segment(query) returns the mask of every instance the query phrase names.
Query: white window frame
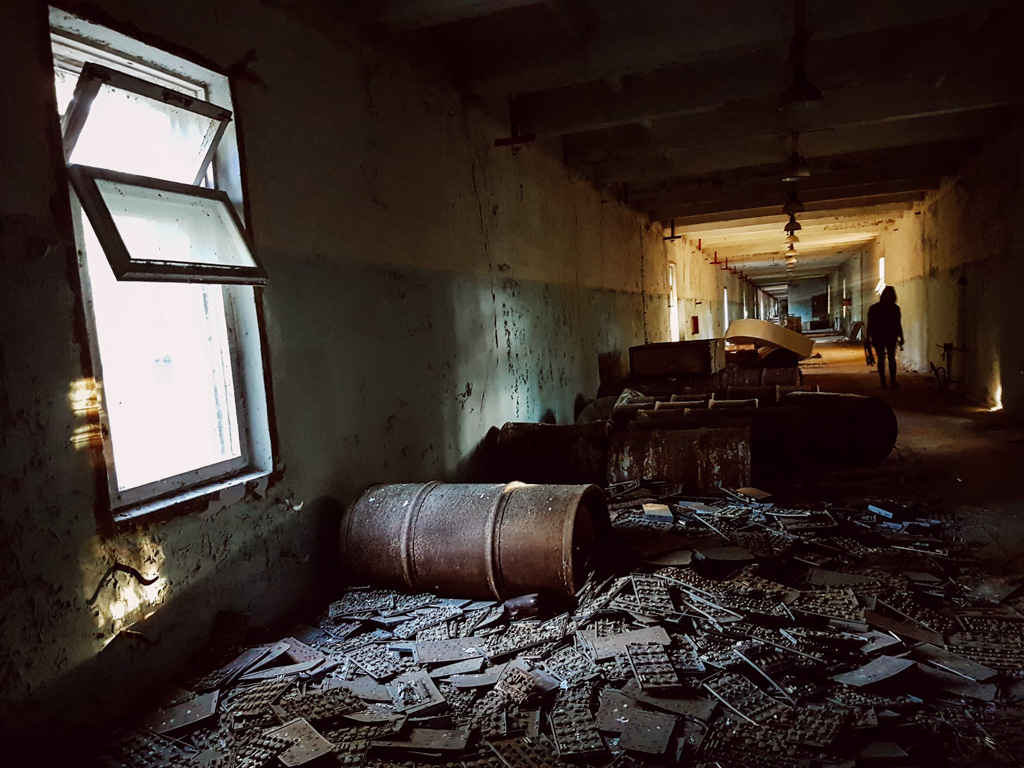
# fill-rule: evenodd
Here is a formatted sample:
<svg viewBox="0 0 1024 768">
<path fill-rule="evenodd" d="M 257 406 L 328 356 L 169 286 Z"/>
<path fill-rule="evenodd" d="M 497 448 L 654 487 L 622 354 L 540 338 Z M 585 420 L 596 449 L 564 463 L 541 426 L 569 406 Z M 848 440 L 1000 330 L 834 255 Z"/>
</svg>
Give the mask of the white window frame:
<svg viewBox="0 0 1024 768">
<path fill-rule="evenodd" d="M 262 267 L 223 269 L 200 264 L 199 275 L 167 274 L 181 270 L 160 261 L 153 275 L 134 275 L 131 279 L 220 283 L 223 294 L 241 456 L 133 488 L 119 490 L 106 409 L 99 410 L 111 510 L 115 522 L 138 518 L 164 508 L 268 475 L 273 465 L 260 319 L 253 286 L 266 282 Z M 84 69 L 91 62 L 130 74 L 130 80 L 116 74 L 117 81 L 130 84 L 138 79 L 208 101 L 210 110 L 220 109 L 229 117 L 232 112 L 230 87 L 226 77 L 203 67 L 57 9 L 49 9 L 55 65 L 72 72 Z M 231 219 L 244 236 L 241 177 L 234 123 L 224 119 L 218 132 L 219 141 L 208 159 L 211 170 L 198 175 L 195 180 L 217 188 L 191 187 L 190 194 L 217 200 L 229 210 Z M 93 374 L 102 397 L 102 365 L 82 225 L 84 197 L 80 199 L 71 180 L 75 175 L 80 186 L 91 175 L 119 175 L 109 170 L 68 170 L 86 327 L 89 337 Z M 175 183 L 126 175 L 130 179 L 143 179 L 150 187 Z"/>
<path fill-rule="evenodd" d="M 117 280 L 159 281 L 228 284 L 233 283 L 261 285 L 266 283 L 266 272 L 254 256 L 245 231 L 224 191 L 83 166 L 69 165 L 68 172 L 73 187 L 94 229 Z M 132 257 L 96 184 L 96 180 L 116 182 L 156 192 L 174 193 L 219 204 L 229 225 L 239 237 L 253 261 L 253 266 L 229 266 L 198 262 L 162 261 Z M 205 178 L 204 172 L 198 178 Z"/>
</svg>

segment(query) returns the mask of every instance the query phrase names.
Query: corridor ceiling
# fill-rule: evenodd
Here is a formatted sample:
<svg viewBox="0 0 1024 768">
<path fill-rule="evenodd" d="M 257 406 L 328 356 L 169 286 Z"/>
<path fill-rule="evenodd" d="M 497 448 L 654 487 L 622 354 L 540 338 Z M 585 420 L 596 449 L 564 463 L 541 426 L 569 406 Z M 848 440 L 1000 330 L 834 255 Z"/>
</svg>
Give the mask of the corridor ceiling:
<svg viewBox="0 0 1024 768">
<path fill-rule="evenodd" d="M 521 135 L 531 134 L 563 156 L 566 164 L 667 228 L 674 219 L 676 234 L 701 239 L 705 254 L 716 251 L 765 287 L 785 273 L 782 206 L 791 187 L 807 209 L 799 215 L 801 256 L 796 276 L 822 272 L 874 237 L 880 227 L 935 188 L 989 137 L 1007 127 L 1024 100 L 1024 1 L 987 0 L 359 0 L 350 5 L 364 34 L 444 71 L 469 99 L 508 121 L 510 103 Z M 783 107 L 783 96 L 802 57 L 809 81 L 822 91 L 822 102 L 802 108 Z M 781 180 L 790 163 L 795 137 L 810 175 L 792 186 Z"/>
</svg>

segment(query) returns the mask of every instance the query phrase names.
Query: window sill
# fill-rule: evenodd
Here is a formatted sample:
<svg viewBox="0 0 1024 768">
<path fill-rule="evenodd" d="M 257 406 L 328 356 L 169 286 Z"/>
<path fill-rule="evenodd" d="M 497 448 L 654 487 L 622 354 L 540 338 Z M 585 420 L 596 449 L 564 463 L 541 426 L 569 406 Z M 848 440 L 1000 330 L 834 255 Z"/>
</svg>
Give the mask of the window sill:
<svg viewBox="0 0 1024 768">
<path fill-rule="evenodd" d="M 169 497 L 155 500 L 120 510 L 114 510 L 113 521 L 116 527 L 152 522 L 156 519 L 164 519 L 176 515 L 175 507 L 183 506 L 182 513 L 192 512 L 195 503 L 212 503 L 215 499 L 207 498 L 223 491 L 269 476 L 272 472 L 268 468 L 250 471 L 201 486 L 188 489 Z"/>
</svg>

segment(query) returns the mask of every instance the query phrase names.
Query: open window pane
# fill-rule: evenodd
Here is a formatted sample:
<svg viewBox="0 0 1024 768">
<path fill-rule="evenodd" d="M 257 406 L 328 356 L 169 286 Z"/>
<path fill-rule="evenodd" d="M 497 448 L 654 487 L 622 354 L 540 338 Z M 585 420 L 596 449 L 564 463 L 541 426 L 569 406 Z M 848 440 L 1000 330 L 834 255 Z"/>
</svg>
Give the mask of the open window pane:
<svg viewBox="0 0 1024 768">
<path fill-rule="evenodd" d="M 161 261 L 241 267 L 254 267 L 255 263 L 223 201 L 97 179 L 97 186 L 133 261 Z"/>
<path fill-rule="evenodd" d="M 217 286 L 116 281 L 87 217 L 83 216 L 82 227 L 103 379 L 104 397 L 118 490 L 133 489 L 241 457 L 235 389 L 224 300 L 224 288 Z"/>
<path fill-rule="evenodd" d="M 225 194 L 220 191 L 133 177 L 75 166 L 69 169 L 83 205 L 98 235 L 118 280 L 165 280 L 183 282 L 225 282 L 264 283 L 267 276 L 254 258 L 242 233 L 241 226 Z"/>
<path fill-rule="evenodd" d="M 224 110 L 184 94 L 179 94 L 95 64 L 89 64 L 82 71 L 64 121 L 66 158 L 69 163 L 105 168 L 126 173 L 191 184 L 202 178 L 214 148 L 230 115 Z"/>
</svg>

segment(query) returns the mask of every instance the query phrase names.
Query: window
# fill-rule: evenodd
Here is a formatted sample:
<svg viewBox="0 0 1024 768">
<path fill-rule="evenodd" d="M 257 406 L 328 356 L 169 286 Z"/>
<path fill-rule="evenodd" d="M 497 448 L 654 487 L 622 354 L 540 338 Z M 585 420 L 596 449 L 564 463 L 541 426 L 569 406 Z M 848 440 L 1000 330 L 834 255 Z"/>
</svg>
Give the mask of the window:
<svg viewBox="0 0 1024 768">
<path fill-rule="evenodd" d="M 727 286 L 723 290 L 723 337 L 728 330 L 729 322 L 729 299 Z"/>
<path fill-rule="evenodd" d="M 680 339 L 679 317 L 676 278 L 676 266 L 674 262 L 668 262 L 668 280 L 670 320 L 670 340 L 677 343 Z"/>
<path fill-rule="evenodd" d="M 103 401 L 99 416 L 114 518 L 125 518 L 268 473 L 272 464 L 255 286 L 266 282 L 266 274 L 250 247 L 240 212 L 241 190 L 228 84 L 224 76 L 51 8 L 55 82 L 69 176 L 83 294 L 95 380 Z"/>
</svg>

